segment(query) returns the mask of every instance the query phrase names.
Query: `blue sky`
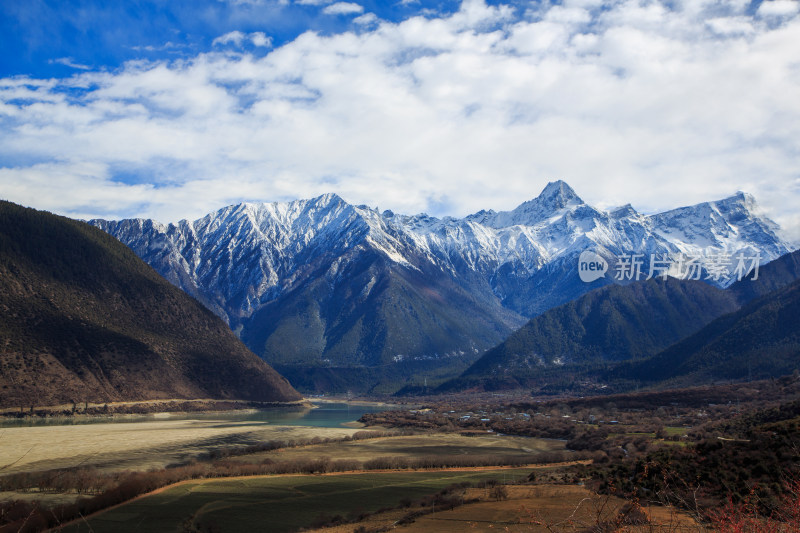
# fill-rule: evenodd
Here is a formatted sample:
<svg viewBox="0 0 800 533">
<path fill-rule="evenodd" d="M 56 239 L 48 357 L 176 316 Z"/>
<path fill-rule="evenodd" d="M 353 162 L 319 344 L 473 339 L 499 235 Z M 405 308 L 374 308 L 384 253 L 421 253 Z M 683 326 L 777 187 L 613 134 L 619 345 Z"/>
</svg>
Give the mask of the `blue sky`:
<svg viewBox="0 0 800 533">
<path fill-rule="evenodd" d="M 796 0 L 564 0 L 559 2 L 255 0 L 168 1 L 133 2 L 5 0 L 0 6 L 0 198 L 80 218 L 146 216 L 169 222 L 197 216 L 238 201 L 278 201 L 336 192 L 349 201 L 407 213 L 461 216 L 484 208 L 511 209 L 554 179 L 565 179 L 587 201 L 602 208 L 629 202 L 646 213 L 731 195 L 740 189 L 751 193 L 794 238 L 800 238 L 800 73 L 800 6 Z"/>
<path fill-rule="evenodd" d="M 60 77 L 72 75 L 75 69 L 113 69 L 132 59 L 169 60 L 190 58 L 213 49 L 214 39 L 235 31 L 246 33 L 261 32 L 268 36 L 274 46 L 279 46 L 310 30 L 330 35 L 359 27 L 352 21 L 360 14 L 371 13 L 383 20 L 396 22 L 420 14 L 431 16 L 451 13 L 459 8 L 460 2 L 446 0 L 435 2 L 379 2 L 375 1 L 339 2 L 351 6 L 338 15 L 325 13 L 325 9 L 338 2 L 315 0 L 300 2 L 260 1 L 213 1 L 204 2 L 180 0 L 104 2 L 81 0 L 6 0 L 0 11 L 3 32 L 0 38 L 3 53 L 1 75 L 30 75 L 38 77 Z M 250 45 L 249 51 L 262 54 L 267 52 Z"/>
</svg>

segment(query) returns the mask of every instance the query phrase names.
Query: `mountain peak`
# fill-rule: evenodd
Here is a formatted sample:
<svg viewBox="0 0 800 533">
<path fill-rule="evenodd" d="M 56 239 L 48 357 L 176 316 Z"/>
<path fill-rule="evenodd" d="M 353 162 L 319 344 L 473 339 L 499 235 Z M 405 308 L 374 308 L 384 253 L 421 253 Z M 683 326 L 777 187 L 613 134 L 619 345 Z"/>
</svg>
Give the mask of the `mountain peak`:
<svg viewBox="0 0 800 533">
<path fill-rule="evenodd" d="M 577 203 L 583 203 L 582 199 L 574 191 L 564 180 L 557 180 L 548 183 L 541 193 L 536 199 L 542 203 L 546 203 L 556 208 L 561 208 L 566 207 L 568 203 L 572 202 Z"/>
<path fill-rule="evenodd" d="M 694 245 L 705 248 L 725 248 L 730 250 L 742 247 L 742 243 L 758 246 L 769 258 L 775 258 L 789 251 L 788 243 L 779 238 L 780 227 L 766 216 L 752 195 L 741 191 L 733 195 L 723 199 L 680 208 L 649 216 L 654 228 L 661 237 L 672 241 L 690 242 Z"/>
<path fill-rule="evenodd" d="M 741 207 L 748 211 L 758 210 L 758 204 L 754 196 L 748 193 L 741 191 L 739 191 L 731 196 L 715 202 L 716 205 L 729 208 L 736 207 Z"/>
<path fill-rule="evenodd" d="M 537 197 L 520 205 L 511 213 L 540 213 L 546 217 L 551 215 L 555 212 L 569 206 L 580 205 L 584 203 L 583 201 L 567 183 L 562 180 L 549 182 Z"/>
<path fill-rule="evenodd" d="M 474 216 L 473 219 L 478 220 L 485 224 L 495 228 L 508 227 L 518 225 L 533 226 L 551 217 L 560 211 L 570 207 L 584 205 L 583 201 L 567 183 L 561 180 L 548 183 L 539 196 L 523 203 L 512 211 L 508 212 L 493 213 L 482 216 Z"/>
<path fill-rule="evenodd" d="M 332 192 L 328 192 L 321 195 L 310 200 L 312 202 L 318 204 L 324 205 L 328 205 L 334 203 L 348 203 L 337 194 Z"/>
<path fill-rule="evenodd" d="M 619 219 L 636 216 L 638 215 L 638 213 L 629 202 L 627 204 L 620 206 L 614 207 L 607 210 L 610 216 L 614 219 Z"/>
<path fill-rule="evenodd" d="M 760 214 L 760 208 L 755 198 L 752 194 L 741 191 L 738 192 L 728 197 L 718 200 L 702 202 L 697 204 L 680 207 L 652 215 L 651 216 L 655 218 L 672 218 L 676 216 L 685 217 L 687 213 L 694 212 L 706 212 L 704 213 L 716 212 L 724 214 L 734 212 L 743 213 L 748 213 L 756 216 Z"/>
</svg>

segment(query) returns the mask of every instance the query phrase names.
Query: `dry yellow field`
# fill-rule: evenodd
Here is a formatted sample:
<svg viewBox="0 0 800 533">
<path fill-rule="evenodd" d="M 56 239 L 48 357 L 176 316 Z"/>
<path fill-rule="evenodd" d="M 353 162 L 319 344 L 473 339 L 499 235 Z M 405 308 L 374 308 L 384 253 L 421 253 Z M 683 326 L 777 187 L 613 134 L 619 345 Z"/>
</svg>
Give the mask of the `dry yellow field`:
<svg viewBox="0 0 800 533">
<path fill-rule="evenodd" d="M 467 489 L 465 498 L 480 498 L 480 502 L 464 505 L 449 511 L 436 512 L 417 518 L 415 522 L 407 525 L 395 525 L 409 510 L 394 510 L 369 517 L 364 522 L 317 530 L 313 533 L 351 533 L 359 527 L 376 528 L 394 525 L 394 530 L 406 533 L 461 533 L 465 531 L 488 532 L 501 531 L 535 533 L 561 533 L 586 531 L 600 522 L 613 519 L 626 502 L 618 498 L 598 495 L 581 486 L 569 485 L 528 485 L 524 486 L 508 486 L 508 500 L 493 501 L 490 489 Z M 625 526 L 622 531 L 633 533 L 658 532 L 669 533 L 700 533 L 705 531 L 689 516 L 664 507 L 654 506 L 642 508 L 651 522 L 646 524 Z"/>
<path fill-rule="evenodd" d="M 4 474 L 17 472 L 93 465 L 104 471 L 130 470 L 146 470 L 189 459 L 213 448 L 230 444 L 245 444 L 257 441 L 280 440 L 303 440 L 315 437 L 341 437 L 358 432 L 355 428 L 331 428 L 267 425 L 259 423 L 207 419 L 199 420 L 164 420 L 155 421 L 84 424 L 79 425 L 0 428 L 0 472 Z"/>
</svg>

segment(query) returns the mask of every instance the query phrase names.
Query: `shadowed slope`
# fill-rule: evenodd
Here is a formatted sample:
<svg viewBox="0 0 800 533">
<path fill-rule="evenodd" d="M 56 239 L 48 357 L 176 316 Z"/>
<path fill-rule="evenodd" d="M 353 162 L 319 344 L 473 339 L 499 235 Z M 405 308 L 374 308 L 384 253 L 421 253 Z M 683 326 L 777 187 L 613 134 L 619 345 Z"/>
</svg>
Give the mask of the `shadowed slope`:
<svg viewBox="0 0 800 533">
<path fill-rule="evenodd" d="M 70 401 L 106 401 L 181 398 L 245 399 L 263 401 L 293 401 L 301 396 L 269 366 L 246 349 L 223 322 L 201 304 L 167 282 L 116 239 L 88 224 L 0 201 L 0 369 L 0 405 L 5 407 L 55 404 Z"/>
</svg>

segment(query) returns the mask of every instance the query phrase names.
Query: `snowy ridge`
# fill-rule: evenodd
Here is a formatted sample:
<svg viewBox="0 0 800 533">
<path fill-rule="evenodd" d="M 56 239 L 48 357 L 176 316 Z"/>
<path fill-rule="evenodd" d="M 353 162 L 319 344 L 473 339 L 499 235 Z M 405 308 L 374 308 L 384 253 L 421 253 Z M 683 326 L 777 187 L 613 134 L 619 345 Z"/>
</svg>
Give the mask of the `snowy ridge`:
<svg viewBox="0 0 800 533">
<path fill-rule="evenodd" d="M 761 216 L 754 198 L 744 193 L 739 193 L 727 199 L 681 208 L 650 216 L 639 213 L 629 204 L 608 212 L 598 210 L 584 203 L 566 183 L 559 181 L 549 184 L 538 198 L 524 203 L 511 212 L 482 211 L 462 219 L 445 218 L 440 220 L 424 215 L 409 217 L 389 214 L 389 219 L 415 238 L 416 242 L 444 261 L 459 259 L 475 270 L 489 276 L 505 265 L 514 264 L 532 273 L 555 261 L 574 257 L 587 248 L 595 248 L 604 255 L 685 253 L 699 256 L 710 251 L 734 252 L 743 249 L 759 252 L 764 263 L 791 251 L 791 245 L 778 236 L 779 228 L 775 223 Z"/>
<path fill-rule="evenodd" d="M 605 212 L 587 205 L 564 181 L 549 183 L 540 196 L 508 212 L 482 211 L 461 219 L 400 215 L 349 204 L 335 194 L 285 203 L 246 203 L 225 207 L 198 220 L 166 225 L 147 220 L 90 221 L 124 242 L 165 277 L 205 303 L 234 326 L 296 286 L 316 268 L 327 269 L 325 278 L 334 282 L 348 264 L 364 253 L 380 254 L 396 267 L 430 275 L 434 271 L 473 291 L 478 281 L 488 287 L 503 306 L 526 317 L 541 311 L 542 306 L 555 304 L 593 288 L 568 275 L 581 251 L 594 248 L 604 256 L 631 253 L 649 254 L 748 249 L 759 253 L 764 263 L 790 251 L 790 245 L 779 237 L 777 224 L 761 216 L 754 198 L 741 192 L 727 199 L 680 208 L 654 215 L 642 215 L 629 205 Z M 551 295 L 541 303 L 541 293 L 530 288 L 539 287 Z M 553 286 L 565 294 L 554 294 Z M 365 285 L 364 295 L 373 290 Z"/>
</svg>

